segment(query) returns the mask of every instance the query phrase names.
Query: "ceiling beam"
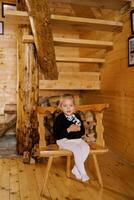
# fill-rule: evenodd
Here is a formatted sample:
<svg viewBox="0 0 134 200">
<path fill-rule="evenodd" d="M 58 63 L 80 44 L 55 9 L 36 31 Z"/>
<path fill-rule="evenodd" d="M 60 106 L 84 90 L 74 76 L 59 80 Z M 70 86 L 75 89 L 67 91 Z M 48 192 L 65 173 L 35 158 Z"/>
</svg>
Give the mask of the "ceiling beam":
<svg viewBox="0 0 134 200">
<path fill-rule="evenodd" d="M 38 60 L 39 65 L 44 75 L 45 79 L 49 80 L 50 79 L 58 79 L 58 72 L 56 62 L 55 51 L 54 46 L 52 29 L 50 21 L 50 12 L 47 0 L 39 1 L 41 0 L 26 0 L 26 4 L 27 6 L 30 23 L 33 35 L 34 35 L 34 40 L 36 48 Z"/>
</svg>

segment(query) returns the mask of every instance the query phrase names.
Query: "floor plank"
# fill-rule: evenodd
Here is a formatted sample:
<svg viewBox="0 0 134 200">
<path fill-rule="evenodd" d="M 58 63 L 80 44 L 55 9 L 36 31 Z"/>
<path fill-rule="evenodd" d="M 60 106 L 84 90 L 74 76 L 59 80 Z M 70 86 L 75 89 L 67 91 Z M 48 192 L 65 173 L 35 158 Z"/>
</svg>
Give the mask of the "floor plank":
<svg viewBox="0 0 134 200">
<path fill-rule="evenodd" d="M 66 178 L 65 167 L 66 169 L 66 162 L 65 158 L 58 158 L 54 159 L 54 161 L 47 184 L 47 186 L 43 193 L 42 199 L 40 196 L 40 192 L 42 187 L 43 179 L 46 169 L 46 162 L 42 163 L 26 165 L 27 164 L 23 164 L 21 157 L 7 158 L 0 158 L 0 200 L 63 200 L 85 200 L 89 199 L 94 200 L 134 200 L 134 167 L 130 166 L 126 163 L 121 160 L 118 156 L 111 152 L 107 153 L 108 154 L 98 156 L 98 160 L 99 162 L 104 184 L 104 189 L 100 188 L 96 177 L 95 170 L 92 157 L 90 156 L 86 163 L 86 167 L 91 178 L 90 183 L 83 183 L 76 180 L 72 175 L 71 179 Z"/>
<path fill-rule="evenodd" d="M 9 160 L 7 159 L 4 159 L 0 160 L 0 199 L 4 200 L 8 200 L 9 198 Z"/>
<path fill-rule="evenodd" d="M 20 197 L 20 192 L 19 183 L 18 168 L 18 163 L 16 159 L 14 158 L 12 159 L 10 159 L 9 162 L 10 170 L 9 168 L 9 173 L 10 177 L 9 177 L 10 193 L 10 200 L 21 200 Z"/>
<path fill-rule="evenodd" d="M 44 164 L 36 164 L 35 171 L 35 175 L 38 187 L 39 193 L 40 194 L 42 189 L 44 177 L 45 175 L 46 163 L 42 163 Z M 52 200 L 51 197 L 51 196 L 49 192 L 47 186 L 43 194 L 42 200 Z"/>
</svg>

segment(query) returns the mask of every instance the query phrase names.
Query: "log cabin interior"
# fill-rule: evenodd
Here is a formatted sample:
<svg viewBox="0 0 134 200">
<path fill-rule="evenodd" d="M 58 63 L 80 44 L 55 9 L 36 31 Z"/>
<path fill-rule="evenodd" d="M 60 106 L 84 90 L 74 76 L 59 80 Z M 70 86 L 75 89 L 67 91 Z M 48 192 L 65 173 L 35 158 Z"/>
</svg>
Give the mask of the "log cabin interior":
<svg viewBox="0 0 134 200">
<path fill-rule="evenodd" d="M 134 56 L 133 51 L 134 41 L 134 19 L 133 15 L 134 5 L 134 0 L 41 0 L 0 0 L 0 200 L 39 200 L 43 199 L 56 200 L 128 200 L 134 199 L 134 95 Z M 46 148 L 46 139 L 47 129 L 44 116 L 49 112 L 49 120 L 53 115 L 53 113 L 57 108 L 60 96 L 64 94 L 70 94 L 74 95 L 77 108 L 84 113 L 91 111 L 94 115 L 95 127 L 91 130 L 95 132 L 95 137 L 96 144 L 91 140 L 91 154 L 85 163 L 90 179 L 88 183 L 83 183 L 75 179 L 70 173 L 69 168 L 73 161 L 73 157 L 70 152 L 60 151 L 60 149 Z M 66 159 L 67 161 L 67 172 L 66 169 Z"/>
</svg>

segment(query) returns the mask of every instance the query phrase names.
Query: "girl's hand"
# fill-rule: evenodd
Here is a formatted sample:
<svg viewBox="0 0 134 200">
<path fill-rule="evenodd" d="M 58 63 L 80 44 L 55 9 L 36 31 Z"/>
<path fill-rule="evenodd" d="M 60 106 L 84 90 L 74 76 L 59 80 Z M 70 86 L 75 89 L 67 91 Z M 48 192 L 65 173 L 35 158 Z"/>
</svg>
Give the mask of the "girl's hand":
<svg viewBox="0 0 134 200">
<path fill-rule="evenodd" d="M 68 133 L 71 132 L 75 132 L 80 131 L 80 127 L 78 125 L 74 124 L 73 124 L 67 129 Z"/>
</svg>

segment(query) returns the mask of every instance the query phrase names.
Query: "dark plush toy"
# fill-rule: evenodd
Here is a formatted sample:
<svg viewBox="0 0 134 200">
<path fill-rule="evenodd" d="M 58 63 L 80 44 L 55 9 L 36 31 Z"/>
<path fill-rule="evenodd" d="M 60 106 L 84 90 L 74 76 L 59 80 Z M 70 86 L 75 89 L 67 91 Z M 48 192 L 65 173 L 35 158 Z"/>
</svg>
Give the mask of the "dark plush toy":
<svg viewBox="0 0 134 200">
<path fill-rule="evenodd" d="M 45 135 L 46 145 L 53 144 L 56 142 L 55 137 L 54 139 L 53 128 L 54 119 L 52 114 L 50 113 L 52 112 L 46 112 L 44 116 L 44 121 L 45 131 Z"/>
</svg>

